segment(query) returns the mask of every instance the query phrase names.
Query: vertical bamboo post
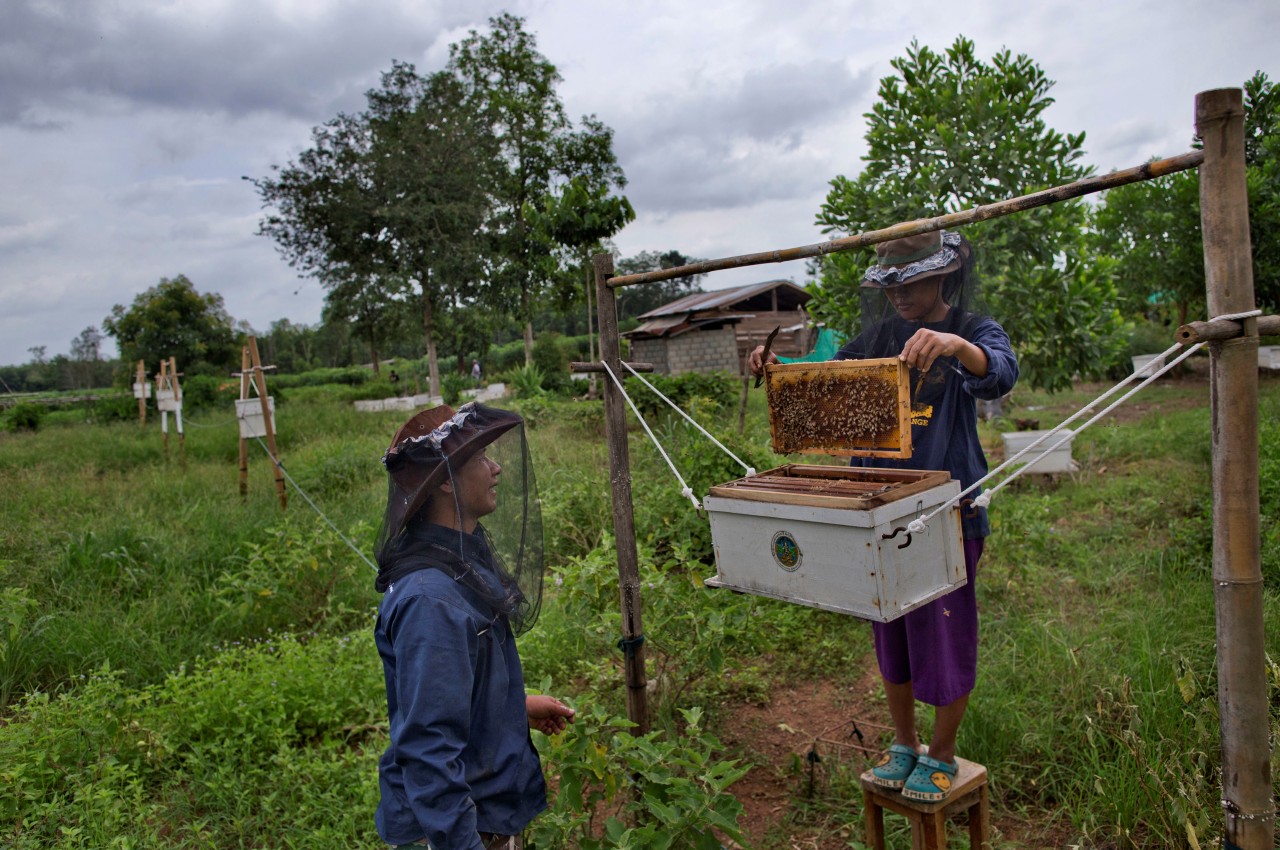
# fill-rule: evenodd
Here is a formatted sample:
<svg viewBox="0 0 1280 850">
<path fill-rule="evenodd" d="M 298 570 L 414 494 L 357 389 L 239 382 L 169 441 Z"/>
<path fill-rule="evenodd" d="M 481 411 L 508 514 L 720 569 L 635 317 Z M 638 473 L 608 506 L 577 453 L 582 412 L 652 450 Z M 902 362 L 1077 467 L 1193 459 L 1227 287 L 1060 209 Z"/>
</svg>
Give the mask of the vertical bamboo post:
<svg viewBox="0 0 1280 850">
<path fill-rule="evenodd" d="M 1246 319 L 1241 337 L 1211 343 L 1211 385 L 1213 520 L 1213 574 L 1216 615 L 1225 846 L 1247 850 L 1271 850 L 1274 846 L 1274 818 L 1270 772 L 1269 720 L 1264 652 L 1263 589 L 1260 561 L 1257 370 L 1257 319 Z M 1204 144 L 1205 159 L 1199 173 L 1208 312 L 1212 316 L 1251 311 L 1255 308 L 1244 154 L 1244 109 L 1241 89 L 1218 89 L 1196 95 L 1196 129 Z"/>
<path fill-rule="evenodd" d="M 287 508 L 287 492 L 277 450 L 269 400 L 267 395 L 264 374 L 258 350 L 256 336 L 248 336 L 248 349 L 251 357 L 253 378 L 261 406 L 264 424 L 266 444 L 271 456 L 276 487 L 281 508 Z"/>
<path fill-rule="evenodd" d="M 624 655 L 628 719 L 636 724 L 632 734 L 643 735 L 649 730 L 647 707 L 647 678 L 643 643 L 642 606 L 637 555 L 624 398 L 610 379 L 604 382 L 604 398 L 615 538 L 617 550 L 623 636 L 620 642 Z M 605 284 L 613 271 L 612 257 L 606 253 L 593 256 L 599 325 L 601 359 L 618 376 L 622 372 L 615 292 Z"/>
<path fill-rule="evenodd" d="M 181 405 L 182 399 L 182 392 L 174 357 L 169 357 L 169 372 L 176 405 L 175 410 L 175 421 L 179 444 L 179 451 L 185 460 L 185 437 L 182 419 Z"/>
<path fill-rule="evenodd" d="M 160 407 L 161 396 L 167 386 L 167 372 L 168 370 L 167 361 L 162 358 L 160 362 L 160 370 L 155 376 L 156 386 L 157 407 Z M 162 444 L 164 453 L 167 455 L 168 449 L 168 412 L 161 408 Z"/>
<path fill-rule="evenodd" d="M 239 442 L 239 491 L 242 498 L 247 497 L 248 462 L 247 440 L 241 430 Z M 243 346 L 242 351 L 242 362 L 240 376 L 240 386 L 239 399 L 244 400 L 249 398 L 248 392 L 250 377 L 250 356 L 248 346 Z"/>
<path fill-rule="evenodd" d="M 135 383 L 138 392 L 139 416 L 139 422 L 140 426 L 145 425 L 146 411 L 146 394 L 147 383 L 145 373 L 145 365 L 143 360 L 139 359 L 137 365 Z"/>
</svg>

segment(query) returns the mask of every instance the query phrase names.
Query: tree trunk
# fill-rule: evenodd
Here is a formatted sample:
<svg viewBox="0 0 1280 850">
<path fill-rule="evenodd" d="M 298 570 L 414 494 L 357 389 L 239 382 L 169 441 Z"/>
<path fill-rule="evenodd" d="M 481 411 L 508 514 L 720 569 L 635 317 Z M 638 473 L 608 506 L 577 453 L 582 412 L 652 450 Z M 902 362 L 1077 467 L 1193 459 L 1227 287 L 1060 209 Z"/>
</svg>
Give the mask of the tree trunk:
<svg viewBox="0 0 1280 850">
<path fill-rule="evenodd" d="M 524 332 L 525 354 L 525 365 L 528 366 L 533 363 L 532 351 L 533 345 L 533 332 L 531 316 L 531 300 L 529 291 L 526 285 L 522 293 L 522 304 L 523 314 L 525 318 Z"/>
<path fill-rule="evenodd" d="M 440 396 L 440 381 L 436 347 L 433 330 L 433 307 L 429 294 L 429 273 L 422 275 L 423 315 L 422 320 L 425 345 L 428 359 L 429 377 L 429 394 L 433 396 Z"/>
</svg>

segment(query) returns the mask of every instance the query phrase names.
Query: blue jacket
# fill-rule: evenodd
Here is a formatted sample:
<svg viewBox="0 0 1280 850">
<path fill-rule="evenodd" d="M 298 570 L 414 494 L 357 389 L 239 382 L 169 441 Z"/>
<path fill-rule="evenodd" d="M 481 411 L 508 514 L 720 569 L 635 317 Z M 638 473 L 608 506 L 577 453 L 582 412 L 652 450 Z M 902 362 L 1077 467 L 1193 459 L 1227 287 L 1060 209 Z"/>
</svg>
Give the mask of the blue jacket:
<svg viewBox="0 0 1280 850">
<path fill-rule="evenodd" d="M 996 399 L 1010 392 L 1018 376 L 1018 364 L 1006 332 L 994 319 L 979 316 L 955 329 L 948 320 L 938 324 L 910 322 L 893 315 L 877 334 L 864 333 L 838 351 L 835 360 L 896 356 L 913 334 L 922 327 L 960 335 L 983 350 L 988 358 L 988 373 L 980 378 L 971 374 L 953 357 L 938 358 L 927 373 L 911 369 L 912 411 L 912 457 L 908 459 L 876 458 L 851 458 L 851 466 L 947 471 L 966 488 L 985 475 L 989 468 L 978 436 L 975 398 Z M 961 510 L 964 539 L 986 537 L 990 532 L 986 509 Z M 969 494 L 966 498 L 977 497 L 981 490 Z M 872 335 L 878 340 L 874 345 L 868 341 Z"/>
<path fill-rule="evenodd" d="M 384 666 L 391 743 L 379 763 L 380 800 L 375 817 L 380 838 L 394 846 L 427 839 L 435 850 L 483 850 L 478 832 L 517 835 L 546 805 L 546 790 L 539 759 L 528 732 L 523 676 L 514 638 L 504 617 L 496 617 L 478 595 L 441 569 L 427 568 L 403 576 L 388 588 L 380 605 L 374 637 Z M 467 564 L 488 572 L 490 560 L 484 538 L 434 526 L 413 531 L 457 550 L 460 539 Z"/>
</svg>

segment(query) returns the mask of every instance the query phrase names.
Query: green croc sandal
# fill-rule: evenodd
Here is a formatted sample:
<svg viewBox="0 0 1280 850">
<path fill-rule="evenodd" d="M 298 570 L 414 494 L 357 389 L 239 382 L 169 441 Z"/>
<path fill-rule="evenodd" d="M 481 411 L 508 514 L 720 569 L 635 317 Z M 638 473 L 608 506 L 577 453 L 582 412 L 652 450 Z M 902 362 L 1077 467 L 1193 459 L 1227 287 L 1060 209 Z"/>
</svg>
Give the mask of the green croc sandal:
<svg viewBox="0 0 1280 850">
<path fill-rule="evenodd" d="M 872 770 L 872 781 L 878 786 L 891 789 L 901 788 L 916 768 L 918 755 L 915 749 L 909 746 L 893 743 L 882 756 L 879 762 Z"/>
<path fill-rule="evenodd" d="M 914 769 L 902 787 L 902 796 L 910 799 L 929 802 L 939 801 L 945 798 L 951 789 L 953 780 L 958 772 L 958 765 L 954 762 L 949 764 L 932 758 L 926 755 L 919 755 Z"/>
</svg>

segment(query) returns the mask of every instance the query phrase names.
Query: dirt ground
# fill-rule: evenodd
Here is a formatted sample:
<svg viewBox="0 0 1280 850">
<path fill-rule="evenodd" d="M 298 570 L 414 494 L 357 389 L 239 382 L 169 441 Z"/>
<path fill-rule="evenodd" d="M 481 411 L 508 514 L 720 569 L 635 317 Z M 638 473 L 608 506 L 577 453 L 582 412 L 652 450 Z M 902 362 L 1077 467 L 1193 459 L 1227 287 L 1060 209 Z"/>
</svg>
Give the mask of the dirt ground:
<svg viewBox="0 0 1280 850">
<path fill-rule="evenodd" d="M 864 839 L 857 775 L 870 766 L 892 732 L 873 655 L 866 657 L 858 668 L 864 671 L 852 685 L 820 679 L 778 688 L 767 704 L 741 704 L 732 711 L 721 728 L 721 740 L 733 753 L 742 753 L 756 765 L 732 790 L 745 809 L 739 821 L 751 846 L 776 850 L 846 850 Z M 992 847 L 1068 847 L 1072 842 L 1072 833 L 1060 826 L 1037 824 L 1015 813 L 1001 811 L 997 800 L 992 798 Z M 885 813 L 891 848 L 910 846 L 905 830 L 893 837 L 897 815 Z M 965 821 L 958 819 L 951 822 L 951 837 L 966 835 Z M 852 813 L 838 812 L 841 794 L 847 796 Z M 822 805 L 809 805 L 811 785 Z M 812 764 L 808 756 L 814 750 L 821 760 Z M 860 750 L 855 723 L 866 746 Z M 843 774 L 838 781 L 832 779 L 832 770 Z"/>
</svg>

